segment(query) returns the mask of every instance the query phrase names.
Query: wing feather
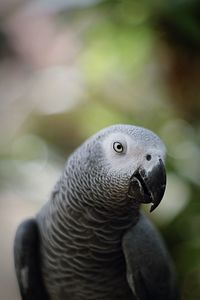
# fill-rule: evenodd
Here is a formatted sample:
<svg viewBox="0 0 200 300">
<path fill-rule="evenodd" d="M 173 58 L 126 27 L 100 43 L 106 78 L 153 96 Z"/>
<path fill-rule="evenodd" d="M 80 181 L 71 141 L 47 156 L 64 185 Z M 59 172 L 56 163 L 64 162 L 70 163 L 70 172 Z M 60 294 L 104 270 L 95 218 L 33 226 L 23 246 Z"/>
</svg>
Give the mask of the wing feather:
<svg viewBox="0 0 200 300">
<path fill-rule="evenodd" d="M 141 215 L 138 223 L 127 232 L 123 238 L 123 247 L 127 268 L 127 280 L 132 290 L 140 300 L 178 300 L 178 293 L 176 285 L 176 278 L 175 273 L 170 256 L 169 255 L 162 239 L 158 232 L 147 218 L 143 215 Z"/>
<path fill-rule="evenodd" d="M 19 225 L 16 234 L 14 244 L 14 257 L 16 273 L 21 295 L 22 300 L 49 300 L 48 296 L 43 283 L 41 271 L 40 266 L 39 243 L 39 236 L 38 227 L 35 219 L 28 219 Z"/>
</svg>

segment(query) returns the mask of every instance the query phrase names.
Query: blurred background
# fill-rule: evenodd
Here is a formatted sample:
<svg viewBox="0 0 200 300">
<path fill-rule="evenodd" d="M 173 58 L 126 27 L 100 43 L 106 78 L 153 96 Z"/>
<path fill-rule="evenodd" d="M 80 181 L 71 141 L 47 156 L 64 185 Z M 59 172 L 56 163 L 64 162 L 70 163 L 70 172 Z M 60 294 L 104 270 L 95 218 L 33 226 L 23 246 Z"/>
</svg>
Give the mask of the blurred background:
<svg viewBox="0 0 200 300">
<path fill-rule="evenodd" d="M 182 299 L 200 299 L 200 1 L 196 0 L 126 0 L 122 1 L 74 0 L 0 0 L 0 7 L 0 239 L 0 290 L 1 298 L 7 300 L 20 300 L 15 277 L 12 251 L 14 234 L 20 221 L 35 214 L 46 200 L 63 169 L 63 164 L 68 156 L 81 142 L 101 128 L 116 123 L 126 123 L 139 125 L 155 131 L 166 143 L 168 155 L 167 160 L 168 180 L 167 191 L 159 208 L 149 216 L 161 231 L 165 239 L 176 266 L 181 290 Z"/>
</svg>

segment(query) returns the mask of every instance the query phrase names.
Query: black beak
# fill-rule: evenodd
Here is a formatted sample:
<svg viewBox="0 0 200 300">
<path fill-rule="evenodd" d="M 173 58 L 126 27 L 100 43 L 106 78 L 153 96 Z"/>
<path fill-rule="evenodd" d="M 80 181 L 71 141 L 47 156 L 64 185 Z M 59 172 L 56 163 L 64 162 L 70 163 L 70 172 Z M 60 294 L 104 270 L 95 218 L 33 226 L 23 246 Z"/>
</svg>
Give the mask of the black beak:
<svg viewBox="0 0 200 300">
<path fill-rule="evenodd" d="M 130 182 L 128 196 L 137 199 L 142 203 L 152 203 L 152 205 L 150 209 L 150 213 L 151 212 L 158 206 L 162 199 L 165 191 L 166 185 L 166 174 L 164 165 L 161 159 L 159 159 L 159 163 L 151 170 L 152 171 L 147 173 L 144 169 L 140 168 L 132 175 Z"/>
</svg>

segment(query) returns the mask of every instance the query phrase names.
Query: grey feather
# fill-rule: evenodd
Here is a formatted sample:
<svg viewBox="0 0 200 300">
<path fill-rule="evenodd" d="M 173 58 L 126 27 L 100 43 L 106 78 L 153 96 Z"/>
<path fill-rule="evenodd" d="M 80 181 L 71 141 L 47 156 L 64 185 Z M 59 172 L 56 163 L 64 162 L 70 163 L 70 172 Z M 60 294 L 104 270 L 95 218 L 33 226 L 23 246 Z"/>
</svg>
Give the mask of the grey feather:
<svg viewBox="0 0 200 300">
<path fill-rule="evenodd" d="M 16 273 L 18 281 L 22 299 L 25 300 L 49 300 L 49 299 L 43 280 L 41 271 L 39 247 L 39 235 L 37 223 L 34 219 L 29 219 L 20 224 L 17 230 L 15 239 L 14 244 L 14 256 Z"/>
<path fill-rule="evenodd" d="M 173 265 L 160 234 L 148 219 L 142 214 L 137 224 L 127 231 L 123 238 L 123 249 L 126 260 L 127 268 L 127 279 L 133 292 L 137 295 L 138 299 L 149 300 L 154 300 L 163 299 L 161 300 L 177 299 L 178 297 L 176 285 L 176 278 Z"/>
<path fill-rule="evenodd" d="M 153 203 L 153 210 L 158 205 L 162 198 L 165 187 L 165 177 L 164 166 L 165 148 L 161 140 L 152 132 L 144 128 L 128 125 L 116 125 L 105 129 L 90 138 L 84 143 L 68 158 L 62 175 L 56 185 L 49 200 L 36 216 L 36 220 L 39 231 L 41 271 L 45 286 L 51 300 L 136 300 L 130 281 L 127 281 L 126 266 L 127 254 L 123 254 L 122 240 L 125 233 L 136 226 L 140 215 L 139 211 L 141 203 Z M 173 276 L 170 268 L 169 277 Z M 138 257 L 138 251 L 136 247 L 136 257 Z M 145 300 L 141 296 L 137 299 Z M 120 147 L 116 149 L 116 143 Z"/>
</svg>

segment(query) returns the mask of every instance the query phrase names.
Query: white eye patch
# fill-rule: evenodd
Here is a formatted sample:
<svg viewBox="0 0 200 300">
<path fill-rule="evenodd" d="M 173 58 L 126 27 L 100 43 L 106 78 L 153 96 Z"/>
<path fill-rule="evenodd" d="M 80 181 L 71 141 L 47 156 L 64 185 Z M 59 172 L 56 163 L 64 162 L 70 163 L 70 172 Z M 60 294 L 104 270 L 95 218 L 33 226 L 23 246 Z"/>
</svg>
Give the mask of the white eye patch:
<svg viewBox="0 0 200 300">
<path fill-rule="evenodd" d="M 128 149 L 128 145 L 131 140 L 130 137 L 125 135 L 126 134 L 118 133 L 113 133 L 109 135 L 103 140 L 103 148 L 105 152 L 106 156 L 108 154 L 116 156 L 114 155 L 118 154 L 126 154 Z"/>
<path fill-rule="evenodd" d="M 102 144 L 104 153 L 106 160 L 106 161 L 112 169 L 119 170 L 129 168 L 131 163 L 132 164 L 132 168 L 134 167 L 133 164 L 133 159 L 132 154 L 133 156 L 133 150 L 135 150 L 135 144 L 133 139 L 131 139 L 128 135 L 118 132 L 120 133 L 113 133 L 109 135 L 103 140 Z"/>
</svg>

